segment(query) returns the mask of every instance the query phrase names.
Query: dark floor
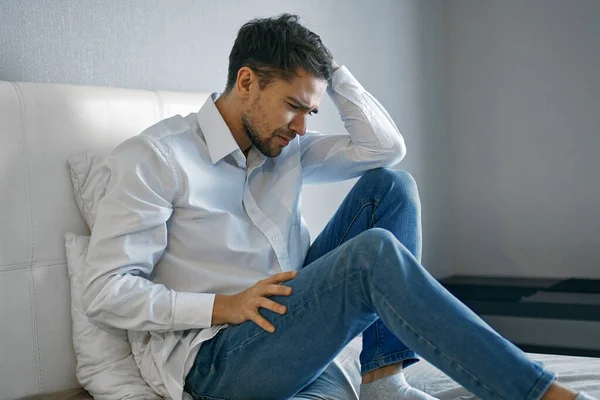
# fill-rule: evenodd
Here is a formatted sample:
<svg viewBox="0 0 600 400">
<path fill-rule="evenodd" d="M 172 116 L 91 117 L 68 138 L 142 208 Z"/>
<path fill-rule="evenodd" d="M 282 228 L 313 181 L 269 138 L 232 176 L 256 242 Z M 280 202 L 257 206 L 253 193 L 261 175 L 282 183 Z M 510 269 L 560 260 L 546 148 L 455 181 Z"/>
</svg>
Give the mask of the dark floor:
<svg viewBox="0 0 600 400">
<path fill-rule="evenodd" d="M 600 280 L 571 278 L 567 279 L 551 279 L 491 277 L 453 276 L 440 281 L 446 288 L 470 308 L 479 315 L 520 317 L 531 318 L 540 318 L 556 320 L 589 321 L 600 322 Z M 544 353 L 600 357 L 600 350 L 569 347 L 553 347 L 514 343 L 526 351 Z"/>
</svg>

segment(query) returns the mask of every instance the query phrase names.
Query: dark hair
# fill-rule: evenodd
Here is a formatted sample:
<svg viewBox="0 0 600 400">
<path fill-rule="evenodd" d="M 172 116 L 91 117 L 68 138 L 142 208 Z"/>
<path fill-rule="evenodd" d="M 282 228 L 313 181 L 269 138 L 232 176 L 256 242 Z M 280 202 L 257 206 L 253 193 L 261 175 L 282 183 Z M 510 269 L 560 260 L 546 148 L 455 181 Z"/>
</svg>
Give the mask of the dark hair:
<svg viewBox="0 0 600 400">
<path fill-rule="evenodd" d="M 229 68 L 225 93 L 230 92 L 236 82 L 239 69 L 246 66 L 253 70 L 258 76 L 259 88 L 264 89 L 276 79 L 280 79 L 288 82 L 296 75 L 296 71 L 299 66 L 311 75 L 329 82 L 332 74 L 332 56 L 328 49 L 323 45 L 319 36 L 298 23 L 299 16 L 286 13 L 276 17 L 254 19 L 246 23 L 240 28 L 229 57 Z"/>
</svg>

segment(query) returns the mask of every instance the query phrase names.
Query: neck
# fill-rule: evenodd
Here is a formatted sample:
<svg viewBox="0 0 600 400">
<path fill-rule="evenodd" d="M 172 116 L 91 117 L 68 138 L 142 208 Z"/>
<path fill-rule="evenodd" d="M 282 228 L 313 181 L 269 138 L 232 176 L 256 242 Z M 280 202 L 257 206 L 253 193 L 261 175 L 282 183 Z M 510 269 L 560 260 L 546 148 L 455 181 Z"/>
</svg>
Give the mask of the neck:
<svg viewBox="0 0 600 400">
<path fill-rule="evenodd" d="M 221 115 L 232 134 L 239 147 L 246 156 L 251 148 L 251 141 L 244 131 L 241 119 L 241 107 L 234 101 L 229 96 L 221 95 L 214 104 Z"/>
</svg>

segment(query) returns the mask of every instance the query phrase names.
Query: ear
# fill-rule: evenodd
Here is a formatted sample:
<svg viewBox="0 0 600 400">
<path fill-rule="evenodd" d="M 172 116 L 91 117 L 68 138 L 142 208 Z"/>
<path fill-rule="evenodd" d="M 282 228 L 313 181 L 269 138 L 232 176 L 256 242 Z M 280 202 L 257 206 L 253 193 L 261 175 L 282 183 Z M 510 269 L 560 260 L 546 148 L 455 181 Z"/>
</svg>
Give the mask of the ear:
<svg viewBox="0 0 600 400">
<path fill-rule="evenodd" d="M 246 100 L 252 97 L 252 92 L 258 84 L 256 75 L 249 67 L 245 66 L 238 70 L 237 78 L 236 83 L 236 90 L 239 96 L 242 100 Z"/>
</svg>

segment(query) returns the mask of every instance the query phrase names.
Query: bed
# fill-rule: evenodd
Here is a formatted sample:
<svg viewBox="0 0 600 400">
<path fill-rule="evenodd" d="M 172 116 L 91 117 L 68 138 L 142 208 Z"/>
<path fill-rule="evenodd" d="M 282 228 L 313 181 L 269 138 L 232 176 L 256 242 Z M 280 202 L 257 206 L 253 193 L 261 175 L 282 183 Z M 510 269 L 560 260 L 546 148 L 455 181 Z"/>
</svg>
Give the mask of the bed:
<svg viewBox="0 0 600 400">
<path fill-rule="evenodd" d="M 595 358 L 529 353 L 532 359 L 543 362 L 549 368 L 558 374 L 558 381 L 577 391 L 584 391 L 593 397 L 600 398 L 600 358 Z M 473 395 L 460 385 L 425 360 L 421 361 L 407 368 L 404 372 L 408 382 L 413 386 L 441 400 L 475 400 L 480 398 Z M 88 400 L 93 398 L 81 387 L 51 394 L 28 396 L 25 400 Z M 358 364 L 355 360 L 360 351 L 360 340 L 355 339 L 344 351 L 339 361 L 347 368 L 355 368 L 358 372 Z M 358 392 L 360 377 L 357 371 L 353 376 L 354 386 Z M 347 400 L 358 400 L 358 396 Z"/>
<path fill-rule="evenodd" d="M 197 111 L 209 93 L 186 93 L 53 84 L 0 82 L 0 222 L 0 316 L 2 321 L 0 336 L 0 400 L 23 399 L 91 399 L 75 377 L 75 355 L 73 350 L 70 290 L 65 253 L 64 232 L 90 235 L 76 205 L 66 161 L 70 157 L 87 151 L 108 150 L 158 121 L 169 116 Z M 561 382 L 600 398 L 600 359 L 578 357 L 532 354 L 532 358 L 542 361 L 559 374 Z M 473 399 L 465 390 L 426 362 L 422 361 L 405 370 L 408 382 L 440 399 Z M 360 338 L 356 338 L 343 352 L 345 363 L 355 363 L 360 347 Z"/>
</svg>

